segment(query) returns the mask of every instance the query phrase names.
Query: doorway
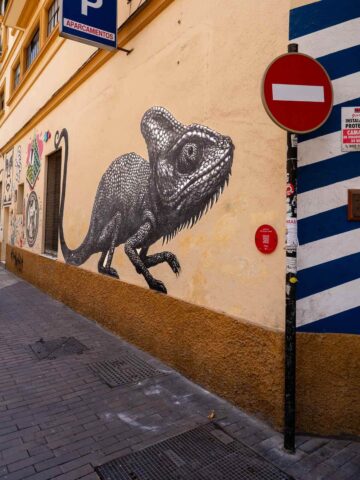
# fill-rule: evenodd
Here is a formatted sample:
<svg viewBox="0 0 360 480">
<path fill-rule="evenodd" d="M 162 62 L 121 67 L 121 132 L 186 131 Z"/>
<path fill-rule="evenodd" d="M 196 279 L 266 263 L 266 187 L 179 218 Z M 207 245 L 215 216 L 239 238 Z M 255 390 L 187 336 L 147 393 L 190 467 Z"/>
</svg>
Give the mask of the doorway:
<svg viewBox="0 0 360 480">
<path fill-rule="evenodd" d="M 60 197 L 61 173 L 61 150 L 59 150 L 47 157 L 47 174 L 46 197 L 45 229 L 45 238 L 44 253 L 56 257 L 58 253 L 58 237 L 59 219 Z"/>
<path fill-rule="evenodd" d="M 9 207 L 5 207 L 3 210 L 3 237 L 1 251 L 1 261 L 5 262 L 6 260 L 6 246 L 8 242 L 9 222 Z"/>
</svg>

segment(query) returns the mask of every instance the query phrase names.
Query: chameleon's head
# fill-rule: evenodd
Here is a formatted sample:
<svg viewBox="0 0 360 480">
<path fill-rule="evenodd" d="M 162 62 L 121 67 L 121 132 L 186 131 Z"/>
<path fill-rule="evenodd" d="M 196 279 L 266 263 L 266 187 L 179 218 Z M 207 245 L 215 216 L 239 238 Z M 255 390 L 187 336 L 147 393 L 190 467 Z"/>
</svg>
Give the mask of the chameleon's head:
<svg viewBox="0 0 360 480">
<path fill-rule="evenodd" d="M 233 159 L 234 147 L 231 138 L 220 134 L 205 126 L 196 124 L 185 126 L 175 120 L 169 112 L 161 107 L 154 107 L 147 111 L 144 116 L 141 124 L 142 132 L 147 143 L 153 178 L 157 195 L 162 205 L 178 215 L 180 225 L 196 222 L 208 207 L 212 205 L 219 197 L 230 176 Z"/>
</svg>

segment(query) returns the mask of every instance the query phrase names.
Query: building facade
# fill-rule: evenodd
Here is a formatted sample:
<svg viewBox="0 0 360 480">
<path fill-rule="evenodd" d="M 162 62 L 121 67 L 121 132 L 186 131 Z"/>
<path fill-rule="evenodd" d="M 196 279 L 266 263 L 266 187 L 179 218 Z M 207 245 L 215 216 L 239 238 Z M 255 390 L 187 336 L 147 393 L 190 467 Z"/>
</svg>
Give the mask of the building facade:
<svg viewBox="0 0 360 480">
<path fill-rule="evenodd" d="M 118 1 L 118 45 L 133 52 L 110 52 L 59 37 L 59 0 L 15 0 L 3 3 L 0 78 L 1 225 L 2 257 L 8 268 L 78 310 L 106 326 L 244 408 L 281 427 L 283 419 L 283 387 L 285 292 L 286 134 L 271 122 L 262 107 L 260 89 L 263 72 L 273 59 L 286 51 L 289 38 L 299 44 L 299 50 L 320 59 L 332 77 L 336 103 L 331 119 L 317 132 L 300 139 L 299 183 L 298 394 L 298 430 L 316 433 L 359 434 L 359 357 L 360 309 L 356 244 L 358 223 L 346 220 L 347 189 L 359 185 L 357 171 L 358 152 L 342 154 L 340 142 L 341 106 L 358 106 L 359 7 L 346 0 L 340 10 L 332 0 L 318 2 L 279 0 L 255 2 L 247 0 L 208 1 L 176 0 Z M 254 241 L 256 229 L 266 223 L 276 228 L 280 245 L 270 256 L 259 252 Z"/>
</svg>

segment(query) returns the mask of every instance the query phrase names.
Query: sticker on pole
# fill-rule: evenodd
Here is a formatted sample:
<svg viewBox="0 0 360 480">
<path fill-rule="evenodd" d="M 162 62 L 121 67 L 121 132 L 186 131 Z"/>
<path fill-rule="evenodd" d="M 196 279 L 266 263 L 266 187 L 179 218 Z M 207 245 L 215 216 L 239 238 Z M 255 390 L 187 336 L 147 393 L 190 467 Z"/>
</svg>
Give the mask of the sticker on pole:
<svg viewBox="0 0 360 480">
<path fill-rule="evenodd" d="M 265 254 L 269 254 L 275 251 L 278 244 L 278 236 L 276 230 L 272 226 L 268 225 L 261 225 L 257 230 L 255 236 L 255 243 L 259 251 Z"/>
<path fill-rule="evenodd" d="M 358 107 L 343 107 L 341 111 L 342 111 L 342 151 L 346 152 L 353 151 L 360 151 L 360 106 Z"/>
<path fill-rule="evenodd" d="M 331 112 L 333 104 L 333 93 L 331 81 L 326 71 L 321 64 L 311 57 L 300 53 L 288 53 L 276 58 L 267 69 L 264 75 L 262 83 L 262 100 L 265 108 L 271 119 L 279 126 L 287 131 L 302 134 L 311 132 L 322 126 L 328 118 Z"/>
<path fill-rule="evenodd" d="M 60 35 L 67 38 L 108 50 L 113 50 L 117 48 L 117 0 L 60 0 Z"/>
</svg>

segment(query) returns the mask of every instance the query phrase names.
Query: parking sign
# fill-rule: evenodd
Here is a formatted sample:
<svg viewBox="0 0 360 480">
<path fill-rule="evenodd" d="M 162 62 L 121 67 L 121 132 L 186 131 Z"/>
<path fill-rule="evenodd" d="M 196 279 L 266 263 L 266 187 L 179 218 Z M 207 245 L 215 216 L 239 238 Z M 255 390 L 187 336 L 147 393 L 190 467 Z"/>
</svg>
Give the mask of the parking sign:
<svg viewBox="0 0 360 480">
<path fill-rule="evenodd" d="M 60 35 L 65 37 L 101 48 L 112 50 L 117 48 L 117 0 L 60 0 Z"/>
</svg>

